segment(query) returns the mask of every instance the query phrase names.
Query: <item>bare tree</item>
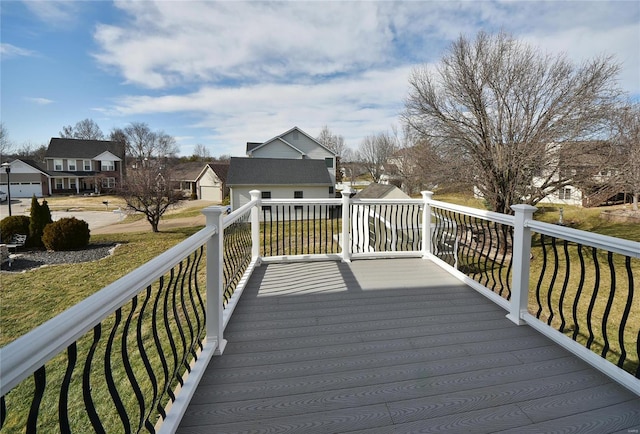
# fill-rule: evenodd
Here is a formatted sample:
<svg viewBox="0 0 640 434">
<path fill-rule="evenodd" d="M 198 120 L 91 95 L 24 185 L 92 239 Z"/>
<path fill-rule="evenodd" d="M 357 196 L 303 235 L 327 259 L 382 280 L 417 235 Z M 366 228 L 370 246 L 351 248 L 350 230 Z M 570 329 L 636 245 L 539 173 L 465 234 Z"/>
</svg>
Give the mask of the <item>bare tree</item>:
<svg viewBox="0 0 640 434">
<path fill-rule="evenodd" d="M 140 122 L 133 122 L 122 130 L 126 137 L 127 153 L 140 163 L 146 160 L 150 160 L 155 155 L 156 149 L 156 134 L 149 128 L 148 124 Z"/>
<path fill-rule="evenodd" d="M 158 226 L 162 216 L 166 211 L 180 202 L 184 197 L 181 190 L 174 190 L 171 186 L 171 170 L 165 165 L 158 161 L 148 161 L 144 166 L 140 166 L 135 169 L 128 171 L 127 182 L 119 187 L 118 192 L 125 200 L 129 209 L 142 213 L 150 224 L 153 232 L 159 232 Z"/>
<path fill-rule="evenodd" d="M 204 144 L 196 144 L 193 151 L 192 160 L 195 161 L 203 161 L 201 162 L 207 161 L 211 159 L 211 155 L 209 151 Z"/>
<path fill-rule="evenodd" d="M 3 123 L 0 122 L 0 155 L 4 155 L 8 154 L 11 150 L 13 146 L 9 138 L 8 132 Z"/>
<path fill-rule="evenodd" d="M 640 104 L 636 103 L 627 105 L 620 110 L 616 118 L 615 129 L 615 143 L 617 152 L 616 165 L 618 172 L 617 178 L 620 182 L 631 194 L 633 198 L 632 210 L 639 211 L 640 185 Z"/>
<path fill-rule="evenodd" d="M 94 120 L 87 118 L 76 123 L 75 127 L 68 125 L 63 127 L 62 131 L 59 132 L 60 137 L 65 138 L 71 138 L 89 140 L 104 140 L 105 137 L 102 131 Z"/>
<path fill-rule="evenodd" d="M 359 147 L 357 153 L 357 158 L 369 174 L 374 182 L 379 182 L 383 173 L 384 165 L 388 163 L 390 159 L 398 149 L 397 137 L 389 132 L 384 132 L 372 135 L 364 138 Z"/>
<path fill-rule="evenodd" d="M 405 103 L 404 121 L 436 147 L 448 161 L 458 160 L 464 162 L 467 170 L 455 173 L 455 177 L 464 177 L 474 184 L 495 211 L 509 214 L 511 204 L 523 202 L 534 204 L 550 193 L 574 181 L 573 171 L 561 169 L 560 161 L 567 161 L 568 148 L 581 153 L 589 152 L 603 144 L 592 140 L 605 132 L 612 109 L 621 94 L 614 80 L 620 68 L 610 57 L 595 58 L 577 66 L 571 63 L 562 55 L 554 56 L 543 54 L 505 34 L 491 35 L 481 32 L 473 41 L 461 36 L 450 48 L 435 69 L 426 66 L 415 69 L 410 78 L 410 91 Z"/>
<path fill-rule="evenodd" d="M 47 149 L 47 145 L 37 145 L 31 142 L 25 142 L 17 148 L 15 153 L 17 157 L 19 157 L 33 160 L 40 163 L 44 163 Z"/>
<path fill-rule="evenodd" d="M 155 152 L 157 156 L 164 158 L 172 158 L 176 157 L 179 152 L 179 148 L 174 137 L 167 134 L 163 131 L 159 131 L 155 133 L 156 141 L 156 147 Z"/>
<path fill-rule="evenodd" d="M 323 127 L 316 140 L 324 146 L 332 151 L 342 160 L 347 160 L 350 156 L 351 150 L 346 146 L 344 138 L 342 135 L 338 135 L 331 132 L 327 125 L 323 126 Z"/>
</svg>

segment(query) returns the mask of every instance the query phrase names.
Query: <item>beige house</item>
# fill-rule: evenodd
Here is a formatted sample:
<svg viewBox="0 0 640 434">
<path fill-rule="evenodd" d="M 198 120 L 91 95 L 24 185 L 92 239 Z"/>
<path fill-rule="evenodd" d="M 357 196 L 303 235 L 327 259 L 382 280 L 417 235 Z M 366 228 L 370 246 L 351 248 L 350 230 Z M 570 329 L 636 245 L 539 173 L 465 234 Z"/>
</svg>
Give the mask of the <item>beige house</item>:
<svg viewBox="0 0 640 434">
<path fill-rule="evenodd" d="M 199 198 L 203 200 L 218 202 L 222 202 L 225 198 L 229 196 L 229 189 L 227 185 L 227 177 L 229 169 L 229 163 L 208 163 L 200 172 L 195 181 L 195 187 Z"/>
</svg>

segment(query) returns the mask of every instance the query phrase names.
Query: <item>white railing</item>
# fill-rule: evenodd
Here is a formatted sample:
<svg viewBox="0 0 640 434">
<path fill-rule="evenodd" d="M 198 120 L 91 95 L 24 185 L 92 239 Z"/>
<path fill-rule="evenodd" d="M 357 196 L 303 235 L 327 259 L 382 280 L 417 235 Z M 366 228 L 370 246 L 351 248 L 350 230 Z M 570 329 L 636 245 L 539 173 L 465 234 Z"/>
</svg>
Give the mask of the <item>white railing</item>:
<svg viewBox="0 0 640 434">
<path fill-rule="evenodd" d="M 510 320 L 519 325 L 529 324 L 640 395 L 640 379 L 620 367 L 636 356 L 628 337 L 639 330 L 620 330 L 616 343 L 605 340 L 601 356 L 577 342 L 577 331 L 573 337 L 555 327 L 556 307 L 550 302 L 540 303 L 539 313 L 533 313 L 529 299 L 543 297 L 546 284 L 549 301 L 557 297 L 543 270 L 533 277 L 530 268 L 533 252 L 545 251 L 543 235 L 609 254 L 608 268 L 613 269 L 620 263 L 611 254 L 621 255 L 629 282 L 627 306 L 621 318 L 624 325 L 637 311 L 637 302 L 631 300 L 633 283 L 637 283 L 638 263 L 627 265 L 640 257 L 640 243 L 612 238 L 533 221 L 534 206 L 518 205 L 513 207 L 515 215 L 510 216 L 434 201 L 430 192 L 424 192 L 422 199 L 398 200 L 354 199 L 345 191 L 342 199 L 262 200 L 258 191 L 251 191 L 251 202 L 226 216 L 222 207 L 210 207 L 203 211 L 207 218 L 206 227 L 185 241 L 0 350 L 2 406 L 8 392 L 64 352 L 114 314 L 133 302 L 127 323 L 137 315 L 144 316 L 135 301 L 146 291 L 146 298 L 176 268 L 193 267 L 194 287 L 198 287 L 200 253 L 206 245 L 206 312 L 202 319 L 196 316 L 194 322 L 207 324 L 201 334 L 195 329 L 189 333 L 202 341 L 184 351 L 184 357 L 190 359 L 184 369 L 175 368 L 181 378 L 169 378 L 168 384 L 154 387 L 152 406 L 159 409 L 160 419 L 156 426 L 162 432 L 174 432 L 210 359 L 225 350 L 224 330 L 254 268 L 264 261 L 352 260 L 385 257 L 421 257 L 434 261 L 505 309 Z M 158 417 L 154 407 L 139 415 L 138 427 L 154 423 Z M 608 361 L 610 347 L 621 347 L 623 354 L 618 366 Z M 571 284 L 567 273 L 560 290 L 563 294 Z M 550 260 L 557 269 L 551 280 L 555 282 L 561 260 Z M 618 302 L 618 295 L 608 297 L 607 305 Z M 180 383 L 175 399 L 169 393 L 176 384 Z M 190 302 L 195 306 L 199 296 L 190 293 Z M 157 390 L 166 390 L 164 399 Z M 225 245 L 225 236 L 233 245 Z M 537 244 L 532 248 L 532 237 Z"/>
</svg>

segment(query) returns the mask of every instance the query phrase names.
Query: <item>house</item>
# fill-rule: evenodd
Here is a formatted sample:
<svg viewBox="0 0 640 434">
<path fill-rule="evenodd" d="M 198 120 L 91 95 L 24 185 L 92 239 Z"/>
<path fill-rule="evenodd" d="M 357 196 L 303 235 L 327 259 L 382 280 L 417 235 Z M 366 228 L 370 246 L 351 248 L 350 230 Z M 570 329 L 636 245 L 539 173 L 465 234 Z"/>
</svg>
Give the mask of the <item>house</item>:
<svg viewBox="0 0 640 434">
<path fill-rule="evenodd" d="M 229 196 L 229 188 L 227 185 L 227 180 L 230 164 L 225 162 L 218 162 L 214 163 L 208 163 L 199 173 L 195 181 L 195 190 L 199 199 L 217 202 L 221 202 Z"/>
<path fill-rule="evenodd" d="M 412 199 L 396 186 L 387 184 L 372 183 L 355 195 L 356 199 L 372 200 L 368 202 L 358 202 L 354 203 L 352 212 L 353 216 L 352 223 L 353 244 L 362 252 L 418 250 L 421 234 L 421 222 L 422 210 L 414 204 L 383 203 L 388 200 L 404 200 Z"/>
<path fill-rule="evenodd" d="M 45 169 L 51 176 L 49 190 L 52 194 L 59 193 L 72 193 L 79 194 L 85 192 L 98 193 L 112 190 L 123 181 L 125 170 L 125 150 L 124 145 L 113 141 L 76 139 L 66 138 L 52 138 L 45 155 Z"/>
<path fill-rule="evenodd" d="M 246 148 L 246 155 L 251 158 L 299 159 L 322 160 L 331 178 L 333 184 L 335 184 L 336 176 L 336 164 L 337 154 L 332 151 L 320 143 L 315 139 L 297 127 L 293 128 L 277 136 L 262 143 L 252 142 L 248 142 Z"/>
<path fill-rule="evenodd" d="M 306 199 L 326 199 L 335 197 L 333 180 L 330 176 L 324 160 L 314 159 L 258 158 L 243 158 L 233 157 L 230 162 L 227 179 L 227 183 L 230 189 L 231 209 L 236 209 L 249 202 L 251 190 L 261 190 L 263 199 L 289 199 L 293 198 Z"/>
<path fill-rule="evenodd" d="M 10 167 L 9 179 L 11 184 L 11 189 L 10 193 L 12 198 L 31 198 L 32 196 L 41 197 L 50 195 L 51 189 L 50 175 L 43 167 L 33 160 L 25 159 L 15 159 L 9 163 Z M 5 170 L 0 170 L 0 190 L 8 192 L 7 179 L 7 175 Z"/>
</svg>

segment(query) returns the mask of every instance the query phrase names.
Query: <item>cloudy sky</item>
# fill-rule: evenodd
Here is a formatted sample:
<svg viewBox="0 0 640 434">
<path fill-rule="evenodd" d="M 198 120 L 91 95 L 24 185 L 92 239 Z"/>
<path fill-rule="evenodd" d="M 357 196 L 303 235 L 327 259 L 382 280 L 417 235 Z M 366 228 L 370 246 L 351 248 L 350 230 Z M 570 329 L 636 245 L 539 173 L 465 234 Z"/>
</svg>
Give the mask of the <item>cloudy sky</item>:
<svg viewBox="0 0 640 434">
<path fill-rule="evenodd" d="M 620 84 L 635 100 L 640 99 L 640 1 L 402 1 L 347 2 L 339 1 L 252 2 L 220 1 L 1 1 L 1 119 L 13 144 L 45 144 L 64 127 L 90 117 L 105 133 L 133 122 L 145 122 L 154 130 L 162 130 L 178 139 L 182 155 L 191 155 L 195 144 L 205 144 L 213 156 L 224 154 L 243 156 L 246 141 L 264 141 L 296 125 L 315 137 L 325 124 L 355 149 L 364 136 L 396 127 L 408 89 L 408 76 L 415 66 L 437 63 L 451 42 L 462 34 L 472 37 L 480 30 L 491 32 L 505 31 L 549 53 L 563 52 L 576 63 L 601 54 L 612 54 L 621 65 Z"/>
</svg>

